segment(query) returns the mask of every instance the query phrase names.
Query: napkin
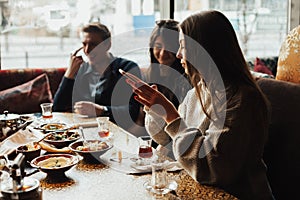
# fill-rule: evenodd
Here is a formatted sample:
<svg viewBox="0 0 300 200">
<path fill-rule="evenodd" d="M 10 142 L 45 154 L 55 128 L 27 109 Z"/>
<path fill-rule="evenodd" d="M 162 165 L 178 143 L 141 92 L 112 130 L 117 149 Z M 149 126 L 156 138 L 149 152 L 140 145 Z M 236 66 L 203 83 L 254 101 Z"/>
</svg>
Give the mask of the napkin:
<svg viewBox="0 0 300 200">
<path fill-rule="evenodd" d="M 43 137 L 43 133 L 42 133 L 39 131 L 35 131 L 31 129 L 25 128 L 27 129 L 23 130 L 22 129 L 10 136 L 0 143 L 0 156 L 2 156 L 5 154 L 9 154 L 13 152 L 16 148 L 22 145 L 24 145 L 28 143 L 36 141 Z"/>
<path fill-rule="evenodd" d="M 97 121 L 92 121 L 88 122 L 84 122 L 78 123 L 72 125 L 73 128 L 79 128 L 81 125 L 84 129 L 85 128 L 97 127 L 98 125 Z"/>
<path fill-rule="evenodd" d="M 115 147 L 113 147 L 113 148 L 100 157 L 100 160 L 105 164 L 115 170 L 121 172 L 128 174 L 136 174 L 151 173 L 152 169 L 151 165 L 145 165 L 143 166 L 138 164 L 137 160 L 137 155 L 126 152 L 119 149 Z M 176 161 L 170 161 L 166 168 L 167 168 L 167 171 L 175 171 L 182 170 L 182 168 L 180 164 Z M 117 152 L 122 152 L 122 159 L 118 158 L 119 153 Z"/>
</svg>

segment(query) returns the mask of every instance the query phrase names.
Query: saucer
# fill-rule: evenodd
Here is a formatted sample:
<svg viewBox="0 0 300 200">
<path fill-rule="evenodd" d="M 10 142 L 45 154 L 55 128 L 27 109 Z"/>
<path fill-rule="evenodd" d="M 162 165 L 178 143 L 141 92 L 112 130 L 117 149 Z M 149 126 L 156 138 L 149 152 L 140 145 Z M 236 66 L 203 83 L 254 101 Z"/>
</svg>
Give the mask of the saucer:
<svg viewBox="0 0 300 200">
<path fill-rule="evenodd" d="M 131 162 L 132 160 L 133 162 L 130 166 L 136 170 L 138 171 L 145 172 L 151 172 L 152 170 L 152 168 L 151 163 L 147 164 L 143 164 L 141 160 L 138 158 L 131 158 Z M 165 167 L 166 171 L 168 171 L 169 172 L 182 170 L 182 169 L 181 165 L 177 162 L 175 161 L 171 162 L 167 161 Z"/>
<path fill-rule="evenodd" d="M 151 184 L 151 181 L 148 181 L 143 184 L 144 188 L 148 191 L 153 194 L 157 194 L 161 195 L 169 193 L 169 192 L 177 189 L 178 185 L 176 181 L 172 180 L 165 186 L 167 187 L 160 189 L 154 189 Z"/>
<path fill-rule="evenodd" d="M 147 172 L 151 172 L 152 170 L 152 166 L 150 165 L 143 165 L 138 162 L 135 162 L 130 165 L 130 166 L 136 170 L 138 171 Z"/>
</svg>

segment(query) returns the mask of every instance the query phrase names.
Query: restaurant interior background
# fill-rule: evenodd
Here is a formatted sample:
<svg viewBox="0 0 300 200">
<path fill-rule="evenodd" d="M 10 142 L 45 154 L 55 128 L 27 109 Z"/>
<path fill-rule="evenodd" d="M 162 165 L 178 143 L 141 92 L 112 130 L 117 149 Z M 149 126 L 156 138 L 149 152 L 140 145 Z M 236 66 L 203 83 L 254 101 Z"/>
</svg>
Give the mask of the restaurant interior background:
<svg viewBox="0 0 300 200">
<path fill-rule="evenodd" d="M 111 51 L 116 56 L 122 56 L 134 60 L 142 67 L 148 66 L 149 62 L 148 49 L 149 37 L 156 20 L 170 18 L 180 21 L 189 15 L 197 11 L 211 9 L 221 10 L 230 20 L 235 29 L 246 58 L 252 58 L 258 56 L 277 56 L 282 42 L 288 31 L 299 24 L 299 18 L 300 4 L 298 0 L 181 0 L 37 0 L 0 0 L 0 24 L 1 36 L 0 69 L 64 67 L 68 65 L 70 53 L 79 48 L 81 44 L 79 29 L 85 24 L 92 21 L 99 21 L 108 26 L 112 33 L 113 42 Z"/>
</svg>

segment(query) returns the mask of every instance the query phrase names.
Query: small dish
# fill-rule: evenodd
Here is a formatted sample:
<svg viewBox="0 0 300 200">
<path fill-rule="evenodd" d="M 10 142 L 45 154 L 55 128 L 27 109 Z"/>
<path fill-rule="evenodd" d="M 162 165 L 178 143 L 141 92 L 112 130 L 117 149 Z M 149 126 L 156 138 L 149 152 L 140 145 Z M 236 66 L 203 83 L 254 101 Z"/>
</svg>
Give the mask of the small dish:
<svg viewBox="0 0 300 200">
<path fill-rule="evenodd" d="M 49 135 L 44 138 L 44 141 L 55 146 L 55 147 L 60 148 L 66 147 L 73 142 L 77 141 L 81 137 L 78 131 L 76 130 L 67 130 L 65 131 L 58 131 L 50 133 Z"/>
<path fill-rule="evenodd" d="M 47 124 L 43 124 L 37 127 L 37 129 L 43 130 L 43 131 L 47 132 L 60 131 L 64 131 L 68 129 L 69 128 L 66 124 L 62 123 L 45 123 Z"/>
<path fill-rule="evenodd" d="M 142 160 L 138 158 L 133 158 L 135 159 L 130 159 L 134 162 L 129 166 L 131 167 L 138 171 L 147 173 L 152 171 L 152 167 L 151 164 L 147 164 L 145 165 Z M 166 170 L 170 172 L 175 171 L 182 170 L 182 168 L 180 164 L 178 162 L 174 161 L 164 161 L 166 162 L 165 165 Z"/>
<path fill-rule="evenodd" d="M 152 168 L 152 166 L 150 165 L 144 165 L 139 158 L 138 160 L 137 158 L 137 161 L 132 163 L 130 166 L 133 168 L 138 171 L 145 172 L 145 173 L 147 172 L 151 172 Z"/>
<path fill-rule="evenodd" d="M 172 181 L 169 181 L 167 185 L 163 188 L 155 188 L 151 185 L 151 181 L 148 181 L 143 184 L 144 188 L 149 192 L 153 194 L 157 194 L 161 195 L 169 193 L 171 191 L 175 191 L 177 189 L 178 185 L 176 181 L 174 180 L 170 180 Z"/>
<path fill-rule="evenodd" d="M 47 155 L 43 155 L 33 159 L 30 163 L 32 167 L 37 168 L 41 171 L 47 173 L 47 175 L 53 177 L 58 177 L 65 176 L 65 174 L 64 173 L 70 169 L 79 162 L 79 158 L 77 156 L 69 154 L 49 154 Z"/>
<path fill-rule="evenodd" d="M 100 140 L 86 140 L 85 142 L 96 148 L 93 150 L 90 149 L 90 148 L 83 144 L 83 141 L 77 141 L 70 144 L 69 147 L 72 151 L 78 154 L 84 158 L 82 159 L 88 162 L 98 162 L 100 161 L 99 157 L 105 153 L 110 149 L 114 146 L 113 145 L 107 142 L 104 142 Z"/>
<path fill-rule="evenodd" d="M 17 155 L 19 153 L 23 153 L 25 157 L 25 160 L 29 162 L 35 158 L 39 156 L 40 156 L 41 150 L 41 146 L 39 144 L 27 143 L 29 144 L 22 145 L 18 147 L 17 147 L 16 151 Z"/>
</svg>

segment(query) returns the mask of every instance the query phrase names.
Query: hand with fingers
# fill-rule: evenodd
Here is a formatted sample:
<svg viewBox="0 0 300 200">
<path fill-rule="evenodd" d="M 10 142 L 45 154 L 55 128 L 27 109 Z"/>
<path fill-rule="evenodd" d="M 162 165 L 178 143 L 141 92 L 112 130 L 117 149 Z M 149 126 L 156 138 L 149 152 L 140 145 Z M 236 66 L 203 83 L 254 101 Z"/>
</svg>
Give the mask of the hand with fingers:
<svg viewBox="0 0 300 200">
<path fill-rule="evenodd" d="M 155 85 L 149 86 L 151 85 L 149 85 L 132 74 L 126 72 L 126 76 L 123 72 L 122 74 L 127 77 L 126 82 L 133 88 L 133 92 L 136 94 L 135 99 L 142 104 L 148 109 L 154 112 L 158 115 L 164 118 L 164 120 L 168 123 L 179 117 L 179 113 L 178 113 L 176 108 L 175 107 L 162 93 L 157 90 L 157 86 Z"/>
<path fill-rule="evenodd" d="M 99 116 L 104 112 L 104 107 L 100 105 L 91 102 L 85 101 L 78 101 L 80 102 L 76 102 L 74 106 L 75 113 L 82 115 L 86 115 L 90 117 L 94 117 Z"/>
<path fill-rule="evenodd" d="M 73 54 L 71 54 L 69 67 L 67 69 L 65 75 L 66 78 L 74 79 L 79 69 L 81 64 L 83 63 L 83 59 L 82 56 L 77 56 L 77 53 L 84 47 L 80 47 L 80 48 L 76 50 Z"/>
</svg>

